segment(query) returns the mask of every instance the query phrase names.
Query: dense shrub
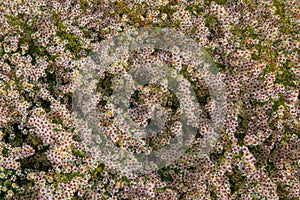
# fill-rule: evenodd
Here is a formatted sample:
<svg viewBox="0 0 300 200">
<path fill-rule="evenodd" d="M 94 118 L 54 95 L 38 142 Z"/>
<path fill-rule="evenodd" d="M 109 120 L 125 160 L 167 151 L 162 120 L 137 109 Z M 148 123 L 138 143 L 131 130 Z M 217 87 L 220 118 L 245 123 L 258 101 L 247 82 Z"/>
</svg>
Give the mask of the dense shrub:
<svg viewBox="0 0 300 200">
<path fill-rule="evenodd" d="M 38 0 L 23 0 L 15 1 L 5 0 L 0 3 L 0 132 L 0 199 L 300 199 L 300 155 L 299 96 L 300 58 L 299 54 L 300 42 L 300 12 L 299 3 L 295 0 L 263 0 L 259 1 L 247 0 L 212 1 L 208 0 L 163 0 L 159 1 L 139 0 L 112 1 L 104 0 Z M 73 94 L 75 86 L 74 82 L 80 66 L 84 65 L 85 59 L 94 48 L 106 39 L 130 29 L 143 27 L 174 28 L 201 44 L 213 59 L 215 65 L 224 76 L 228 106 L 221 135 L 210 153 L 199 158 L 193 155 L 191 148 L 176 162 L 164 168 L 148 174 L 136 174 L 124 175 L 105 163 L 95 160 L 80 137 L 80 132 L 90 130 L 84 126 L 78 129 L 78 122 L 72 111 Z M 98 92 L 111 95 L 111 81 L 108 73 L 98 84 Z M 103 114 L 102 121 L 109 121 L 111 117 L 111 110 L 106 99 L 102 99 L 98 105 Z M 153 149 L 163 146 L 169 138 L 163 139 L 158 137 L 147 141 L 148 145 Z M 162 105 L 171 112 L 180 107 L 170 93 L 168 102 Z M 199 103 L 209 105 L 209 99 L 199 87 L 196 91 Z M 166 56 L 164 52 L 156 51 L 151 58 L 156 59 Z M 204 123 L 196 140 L 201 138 L 207 131 Z M 209 106 L 204 106 L 202 116 L 208 118 Z M 196 85 L 197 79 L 192 79 L 188 73 L 184 76 Z M 158 88 L 154 96 L 162 93 Z M 136 93 L 135 101 L 141 100 Z M 121 130 L 111 129 L 116 134 Z M 122 146 L 119 139 L 116 145 Z"/>
</svg>

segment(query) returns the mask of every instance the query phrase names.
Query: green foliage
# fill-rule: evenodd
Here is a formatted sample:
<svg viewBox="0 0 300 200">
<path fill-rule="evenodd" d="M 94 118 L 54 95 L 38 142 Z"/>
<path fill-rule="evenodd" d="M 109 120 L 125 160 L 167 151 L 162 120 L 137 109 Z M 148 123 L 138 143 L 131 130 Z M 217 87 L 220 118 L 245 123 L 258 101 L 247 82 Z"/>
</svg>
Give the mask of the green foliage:
<svg viewBox="0 0 300 200">
<path fill-rule="evenodd" d="M 122 176 L 122 180 L 128 183 L 130 183 L 132 180 L 125 176 Z"/>
<path fill-rule="evenodd" d="M 295 75 L 291 72 L 291 64 L 288 60 L 288 62 L 284 63 L 282 67 L 279 68 L 279 71 L 281 71 L 277 73 L 275 83 L 279 83 L 285 86 L 295 87 L 297 86 L 296 83 L 297 79 Z"/>
<path fill-rule="evenodd" d="M 60 183 L 66 183 L 70 181 L 75 177 L 80 176 L 80 173 L 78 172 L 73 173 L 75 172 L 71 173 L 57 173 L 54 175 L 54 179 L 55 181 L 54 185 L 58 185 Z"/>
<path fill-rule="evenodd" d="M 88 6 L 87 1 L 85 0 L 80 0 L 80 9 L 84 12 L 85 12 Z"/>
<path fill-rule="evenodd" d="M 73 155 L 77 157 L 82 158 L 85 156 L 85 153 L 80 151 L 76 149 L 72 149 L 72 151 Z"/>
<path fill-rule="evenodd" d="M 272 101 L 272 111 L 275 112 L 277 111 L 280 106 L 282 106 L 286 108 L 285 101 L 283 94 L 280 94 L 279 97 L 279 99 L 274 101 Z"/>
<path fill-rule="evenodd" d="M 94 175 L 92 176 L 97 176 L 97 174 L 102 174 L 100 173 L 104 170 L 105 166 L 103 163 L 100 163 L 96 169 L 94 170 L 92 174 Z"/>
<path fill-rule="evenodd" d="M 228 0 L 205 0 L 205 5 L 209 7 L 213 1 L 220 5 L 225 5 L 227 1 Z"/>
<path fill-rule="evenodd" d="M 245 183 L 245 179 L 242 175 L 241 171 L 236 167 L 232 170 L 234 172 L 230 175 L 228 175 L 230 187 L 231 194 L 232 194 L 239 190 L 240 187 Z"/>
</svg>

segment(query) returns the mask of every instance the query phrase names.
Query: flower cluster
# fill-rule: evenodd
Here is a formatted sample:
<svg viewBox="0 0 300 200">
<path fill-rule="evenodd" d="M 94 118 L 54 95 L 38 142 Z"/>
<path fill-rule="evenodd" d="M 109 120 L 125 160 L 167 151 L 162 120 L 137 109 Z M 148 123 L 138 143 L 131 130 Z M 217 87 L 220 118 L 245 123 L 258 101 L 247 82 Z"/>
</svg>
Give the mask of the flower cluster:
<svg viewBox="0 0 300 200">
<path fill-rule="evenodd" d="M 160 0 L 156 1 L 142 0 L 64 0 L 27 0 L 11 1 L 3 0 L 0 6 L 0 199 L 300 199 L 300 127 L 299 123 L 300 111 L 300 59 L 300 39 L 299 2 L 295 0 L 262 0 L 258 1 L 210 0 Z M 95 49 L 103 50 L 101 42 L 123 32 L 142 27 L 174 28 L 201 45 L 208 52 L 219 71 L 210 81 L 177 50 L 171 53 L 164 50 L 148 48 L 133 50 L 117 49 L 123 57 L 110 57 L 114 62 L 95 84 L 96 96 L 89 102 L 85 94 L 76 102 L 76 78 L 85 65 L 87 56 Z M 114 148 L 140 155 L 164 148 L 177 136 L 183 134 L 184 125 L 180 119 L 181 114 L 186 114 L 188 123 L 197 122 L 197 133 L 183 155 L 167 166 L 145 173 L 126 173 L 110 162 L 108 158 L 120 159 L 107 150 L 105 155 L 90 147 L 109 140 Z M 152 83 L 137 87 L 125 73 L 143 65 L 147 75 L 162 80 L 160 85 Z M 158 70 L 152 69 L 153 65 L 166 65 L 173 69 L 170 76 L 178 82 L 178 94 L 170 89 L 170 84 Z M 90 112 L 94 118 L 85 122 L 73 112 L 75 103 L 82 105 L 82 116 Z M 179 147 L 167 150 L 159 158 L 167 160 L 177 156 Z M 130 99 L 119 99 L 113 91 L 129 91 L 135 89 Z M 219 82 L 224 82 L 226 98 L 217 96 L 219 90 L 211 91 L 211 85 L 220 88 Z M 114 106 L 123 104 L 130 105 L 126 114 L 122 115 L 122 109 Z M 132 171 L 139 168 L 132 158 L 128 165 Z M 191 98 L 189 88 L 193 89 L 196 99 Z M 224 108 L 217 103 L 220 99 L 224 100 Z M 147 132 L 142 129 L 149 125 L 153 128 Z M 95 125 L 103 135 L 95 134 Z M 218 131 L 215 127 L 220 124 L 225 125 Z M 130 118 L 132 124 L 128 125 L 125 118 Z M 225 118 L 220 117 L 225 113 Z"/>
</svg>

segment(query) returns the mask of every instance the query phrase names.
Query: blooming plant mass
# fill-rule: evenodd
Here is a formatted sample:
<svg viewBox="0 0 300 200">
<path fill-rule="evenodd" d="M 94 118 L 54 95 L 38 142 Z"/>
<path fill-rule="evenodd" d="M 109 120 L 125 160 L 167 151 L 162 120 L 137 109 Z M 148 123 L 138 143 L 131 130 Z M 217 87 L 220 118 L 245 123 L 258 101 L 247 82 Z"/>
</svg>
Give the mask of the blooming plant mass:
<svg viewBox="0 0 300 200">
<path fill-rule="evenodd" d="M 295 0 L 115 0 L 1 0 L 0 5 L 0 199 L 54 199 L 70 200 L 157 199 L 165 200 L 186 199 L 243 199 L 247 200 L 300 199 L 300 82 L 300 2 Z"/>
</svg>

